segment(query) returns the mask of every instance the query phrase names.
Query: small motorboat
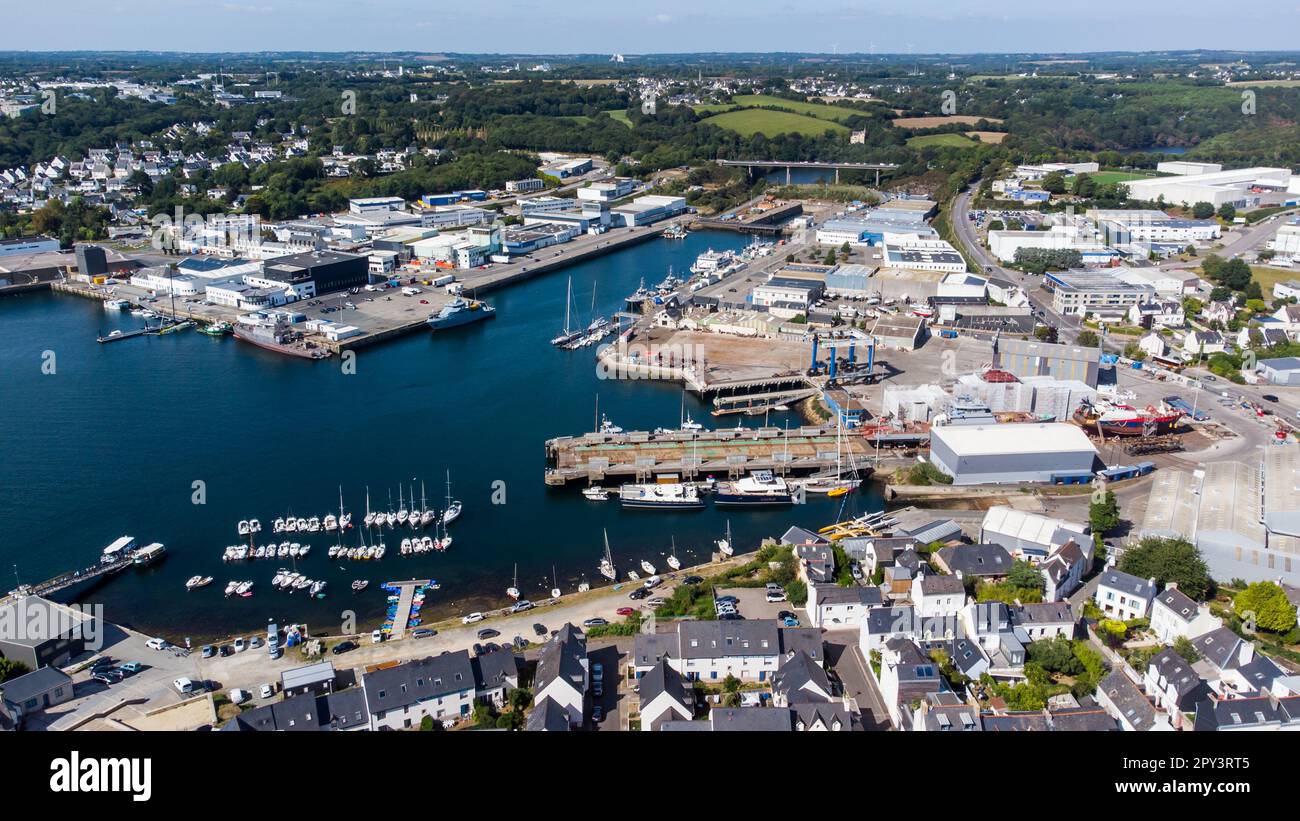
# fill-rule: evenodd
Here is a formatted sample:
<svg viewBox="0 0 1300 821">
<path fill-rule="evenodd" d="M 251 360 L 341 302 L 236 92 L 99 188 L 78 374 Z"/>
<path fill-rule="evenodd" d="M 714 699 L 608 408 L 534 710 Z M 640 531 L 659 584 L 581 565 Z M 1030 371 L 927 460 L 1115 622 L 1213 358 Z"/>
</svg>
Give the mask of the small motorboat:
<svg viewBox="0 0 1300 821">
<path fill-rule="evenodd" d="M 206 586 L 213 581 L 213 577 L 209 576 L 204 576 L 196 575 L 188 579 L 185 585 L 187 590 L 191 590 Z"/>
<path fill-rule="evenodd" d="M 249 519 L 249 533 L 259 533 L 262 529 L 262 525 L 258 519 Z"/>
<path fill-rule="evenodd" d="M 238 535 L 244 536 L 250 534 L 250 526 L 248 520 L 240 520 L 237 525 L 237 529 Z"/>
<path fill-rule="evenodd" d="M 592 486 L 582 490 L 582 494 L 586 499 L 594 501 L 607 501 L 609 498 L 609 491 L 600 486 Z"/>
<path fill-rule="evenodd" d="M 647 560 L 643 560 L 639 563 L 642 569 L 649 577 L 655 575 L 656 571 L 655 567 Z"/>
<path fill-rule="evenodd" d="M 239 586 L 239 582 L 235 581 L 230 581 L 226 587 L 224 593 L 225 596 L 230 596 L 234 594 L 237 590 Z"/>
<path fill-rule="evenodd" d="M 365 589 L 368 585 L 368 580 L 360 579 L 352 581 L 351 588 L 354 592 L 359 592 Z"/>
</svg>

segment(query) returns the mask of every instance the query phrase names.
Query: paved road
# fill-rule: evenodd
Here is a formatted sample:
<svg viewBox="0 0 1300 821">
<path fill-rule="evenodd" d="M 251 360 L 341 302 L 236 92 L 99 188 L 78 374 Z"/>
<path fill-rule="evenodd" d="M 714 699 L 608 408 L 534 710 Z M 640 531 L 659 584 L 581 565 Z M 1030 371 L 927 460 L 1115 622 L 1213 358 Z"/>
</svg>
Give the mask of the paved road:
<svg viewBox="0 0 1300 821">
<path fill-rule="evenodd" d="M 890 726 L 888 714 L 867 663 L 858 644 L 858 634 L 854 631 L 825 632 L 824 638 L 828 662 L 834 669 L 844 687 L 845 694 L 854 699 L 858 707 L 863 728 L 872 731 L 887 730 Z"/>
<path fill-rule="evenodd" d="M 1026 293 L 1033 308 L 1041 313 L 1042 321 L 1057 328 L 1061 342 L 1067 342 L 1067 333 L 1076 330 L 1079 323 L 1076 317 L 1067 318 L 1055 312 L 1052 308 L 1050 296 L 1041 288 L 1043 278 L 1003 267 L 1000 262 L 981 242 L 973 221 L 968 216 L 971 199 L 979 186 L 977 181 L 972 187 L 959 194 L 954 201 L 951 217 L 956 235 L 963 249 L 980 267 L 982 273 L 1004 279 L 1020 286 Z"/>
</svg>

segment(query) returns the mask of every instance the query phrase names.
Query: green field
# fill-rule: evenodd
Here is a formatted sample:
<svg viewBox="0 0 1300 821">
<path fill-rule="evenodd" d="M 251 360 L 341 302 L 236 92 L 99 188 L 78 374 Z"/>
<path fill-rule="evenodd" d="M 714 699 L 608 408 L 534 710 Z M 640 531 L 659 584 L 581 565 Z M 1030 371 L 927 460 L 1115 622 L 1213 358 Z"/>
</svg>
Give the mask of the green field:
<svg viewBox="0 0 1300 821">
<path fill-rule="evenodd" d="M 952 133 L 916 136 L 909 138 L 906 143 L 909 148 L 923 148 L 933 146 L 939 146 L 965 148 L 973 147 L 979 144 L 976 140 L 969 138 L 962 134 Z"/>
<path fill-rule="evenodd" d="M 1272 303 L 1272 289 L 1275 283 L 1300 279 L 1300 271 L 1293 269 L 1278 268 L 1269 266 L 1251 266 L 1254 281 L 1259 282 L 1266 301 Z"/>
<path fill-rule="evenodd" d="M 605 112 L 609 116 L 619 122 L 630 128 L 634 127 L 626 110 L 610 110 Z"/>
<path fill-rule="evenodd" d="M 1156 176 L 1155 173 L 1135 171 L 1100 171 L 1089 175 L 1091 179 L 1100 184 L 1110 184 L 1127 182 L 1133 180 L 1150 178 Z"/>
<path fill-rule="evenodd" d="M 746 137 L 759 133 L 769 137 L 784 133 L 795 133 L 807 136 L 818 136 L 829 130 L 840 132 L 848 132 L 849 128 L 839 123 L 787 112 L 760 108 L 750 108 L 725 113 L 706 118 L 704 122 L 734 131 Z"/>
<path fill-rule="evenodd" d="M 782 108 L 812 117 L 839 122 L 843 122 L 856 114 L 862 113 L 839 107 L 822 104 L 793 101 L 769 95 L 738 95 L 733 98 L 735 104 L 748 107 Z"/>
</svg>

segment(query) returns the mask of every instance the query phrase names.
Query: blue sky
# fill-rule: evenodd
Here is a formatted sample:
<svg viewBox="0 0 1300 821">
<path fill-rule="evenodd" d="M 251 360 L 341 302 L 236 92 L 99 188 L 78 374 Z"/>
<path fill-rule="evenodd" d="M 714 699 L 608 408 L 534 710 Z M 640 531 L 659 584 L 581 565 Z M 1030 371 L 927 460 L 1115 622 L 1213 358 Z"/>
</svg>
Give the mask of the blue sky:
<svg viewBox="0 0 1300 821">
<path fill-rule="evenodd" d="M 49 0 L 44 3 L 10 2 L 1 14 L 0 49 L 155 50 L 177 51 L 350 50 L 418 50 L 430 52 L 613 53 L 715 51 L 773 51 L 889 53 L 1067 51 L 1144 51 L 1198 48 L 1262 50 L 1295 48 L 1294 32 L 1300 29 L 1300 0 L 1253 0 L 1241 4 L 1206 0 L 1089 0 L 1071 3 L 1018 0 L 891 0 L 887 2 L 756 0 L 721 2 L 706 0 L 653 0 L 647 3 L 605 2 L 600 4 L 523 0 L 447 3 L 411 0 Z"/>
</svg>

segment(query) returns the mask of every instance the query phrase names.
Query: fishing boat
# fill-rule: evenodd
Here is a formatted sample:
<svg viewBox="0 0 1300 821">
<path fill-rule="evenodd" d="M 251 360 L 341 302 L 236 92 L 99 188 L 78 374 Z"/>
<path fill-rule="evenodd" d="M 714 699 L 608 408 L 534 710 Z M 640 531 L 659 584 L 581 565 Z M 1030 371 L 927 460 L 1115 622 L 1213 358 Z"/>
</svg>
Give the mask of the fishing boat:
<svg viewBox="0 0 1300 821">
<path fill-rule="evenodd" d="M 646 300 L 651 297 L 651 293 L 645 286 L 644 278 L 642 278 L 638 288 L 634 293 L 625 298 L 625 307 L 629 312 L 636 313 L 641 312 Z"/>
<path fill-rule="evenodd" d="M 196 575 L 188 579 L 185 585 L 187 591 L 197 589 L 205 586 L 209 584 L 213 581 L 213 577 L 207 576 Z"/>
<path fill-rule="evenodd" d="M 231 323 L 224 321 L 221 321 L 202 326 L 197 330 L 203 334 L 214 337 L 219 337 L 231 334 L 233 330 Z"/>
<path fill-rule="evenodd" d="M 723 272 L 736 262 L 736 255 L 731 251 L 714 251 L 710 248 L 704 253 L 698 256 L 696 260 L 690 267 L 691 273 L 699 275 L 707 275 Z"/>
<path fill-rule="evenodd" d="M 507 589 L 507 595 L 513 600 L 518 600 L 521 594 L 517 584 L 517 562 L 514 567 L 514 575 L 512 583 L 512 586 Z"/>
<path fill-rule="evenodd" d="M 332 354 L 329 350 L 303 340 L 301 333 L 294 330 L 288 323 L 278 322 L 262 322 L 255 324 L 241 323 L 233 328 L 233 335 L 238 339 L 280 353 L 315 360 L 328 358 Z"/>
<path fill-rule="evenodd" d="M 354 592 L 359 592 L 365 589 L 369 584 L 368 580 L 360 579 L 352 581 L 351 588 Z"/>
<path fill-rule="evenodd" d="M 104 310 L 109 311 L 119 311 L 128 309 L 131 303 L 127 300 L 118 298 L 120 299 L 114 299 L 106 300 L 103 305 Z"/>
<path fill-rule="evenodd" d="M 723 555 L 729 557 L 734 554 L 734 544 L 732 538 L 729 519 L 728 521 L 724 538 L 720 539 L 715 542 L 719 552 Z"/>
<path fill-rule="evenodd" d="M 782 506 L 793 504 L 793 498 L 789 487 L 784 479 L 776 476 L 771 471 L 755 471 L 749 476 L 737 481 L 722 482 L 718 483 L 714 498 L 715 504 L 719 506 L 760 507 Z"/>
<path fill-rule="evenodd" d="M 620 434 L 624 432 L 624 429 L 616 425 L 605 416 L 603 414 L 601 417 L 599 432 L 605 434 Z"/>
<path fill-rule="evenodd" d="M 655 576 L 656 570 L 653 564 L 648 561 L 643 559 L 640 563 L 640 566 L 645 573 L 649 576 Z"/>
<path fill-rule="evenodd" d="M 659 510 L 698 510 L 705 508 L 705 503 L 700 497 L 696 486 L 679 483 L 659 483 L 657 484 L 623 484 L 619 490 L 620 503 L 625 508 Z"/>
<path fill-rule="evenodd" d="M 604 531 L 604 541 L 605 551 L 600 563 L 599 570 L 602 576 L 612 581 L 617 581 L 617 572 L 612 560 L 612 554 L 608 540 L 607 531 Z"/>
<path fill-rule="evenodd" d="M 586 499 L 594 501 L 607 501 L 609 498 L 609 491 L 598 485 L 585 488 L 580 492 Z"/>
<path fill-rule="evenodd" d="M 680 570 L 681 566 L 681 562 L 675 554 L 675 537 L 672 538 L 672 549 L 670 553 L 666 558 L 666 562 L 671 569 L 675 571 Z"/>
<path fill-rule="evenodd" d="M 462 511 L 462 504 L 460 500 L 452 500 L 450 482 L 450 473 L 448 469 L 446 483 L 447 487 L 446 500 L 446 507 L 442 516 L 442 525 L 449 524 L 460 516 Z"/>
<path fill-rule="evenodd" d="M 1170 433 L 1176 426 L 1184 413 L 1175 409 L 1161 411 L 1149 406 L 1144 411 L 1127 404 L 1099 401 L 1092 403 L 1084 401 L 1073 415 L 1073 419 L 1086 429 L 1094 430 L 1103 436 L 1155 436 Z"/>
<path fill-rule="evenodd" d="M 428 316 L 426 323 L 432 330 L 442 330 L 495 317 L 495 309 L 485 303 L 473 300 L 466 300 L 460 297 L 456 297 L 445 305 L 441 310 Z"/>
</svg>

